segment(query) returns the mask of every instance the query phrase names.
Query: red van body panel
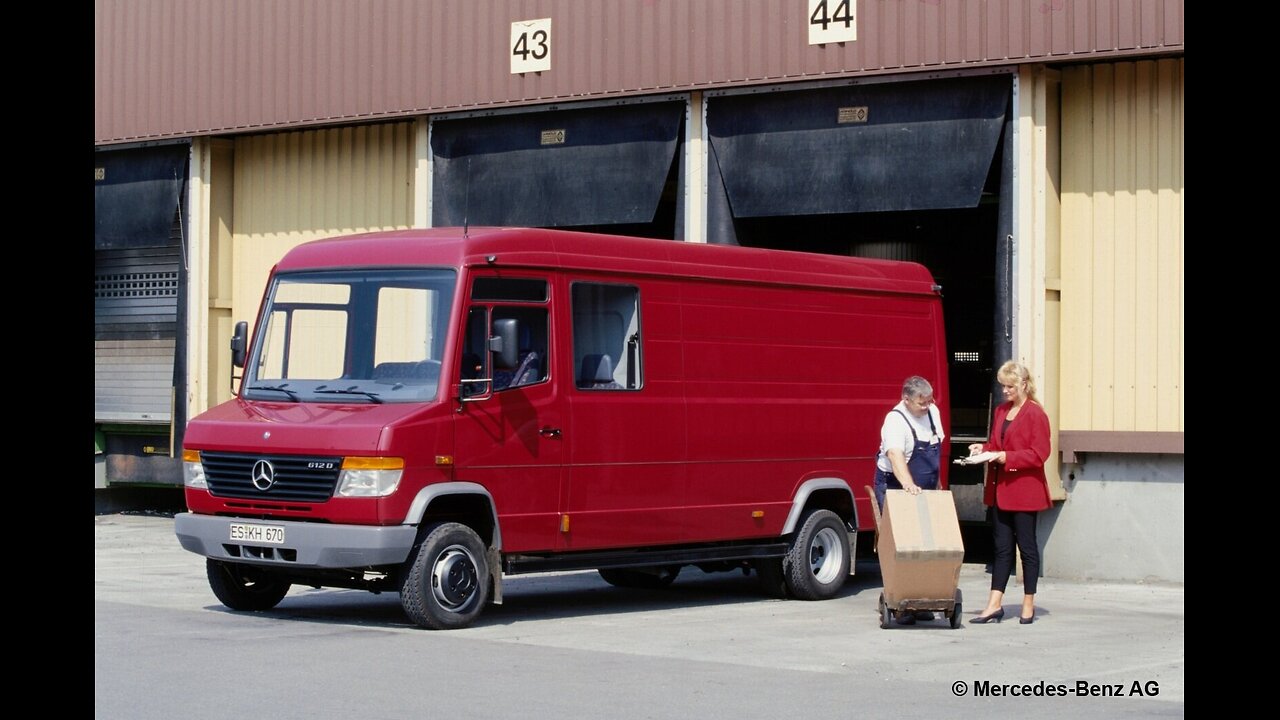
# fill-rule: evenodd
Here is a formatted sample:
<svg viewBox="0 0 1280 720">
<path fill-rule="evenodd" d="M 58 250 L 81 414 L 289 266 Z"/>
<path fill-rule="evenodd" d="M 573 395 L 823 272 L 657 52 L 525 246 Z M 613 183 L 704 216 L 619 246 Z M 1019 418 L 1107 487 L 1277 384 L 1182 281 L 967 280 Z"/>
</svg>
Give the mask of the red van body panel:
<svg viewBox="0 0 1280 720">
<path fill-rule="evenodd" d="M 307 243 L 289 251 L 272 272 L 275 279 L 304 273 L 424 268 L 457 273 L 447 317 L 439 321 L 438 391 L 432 400 L 404 403 L 354 395 L 318 401 L 238 397 L 191 420 L 185 438 L 185 450 L 264 457 L 402 458 L 405 466 L 395 491 L 382 497 L 333 497 L 313 502 L 218 496 L 196 483 L 185 490 L 191 515 L 353 526 L 416 526 L 432 518 L 475 524 L 502 558 L 781 540 L 804 507 L 827 507 L 859 531 L 875 527 L 865 488 L 872 480 L 881 424 L 909 375 L 922 375 L 932 382 L 945 429 L 949 423 L 946 351 L 939 289 L 925 267 L 909 263 L 533 229 L 447 228 L 376 233 Z M 546 320 L 541 376 L 531 383 L 498 391 L 492 373 L 488 385 L 466 386 L 475 355 L 464 352 L 471 311 L 485 319 L 500 311 Z M 626 359 L 629 387 L 584 388 L 575 299 L 578 292 L 636 298 Z M 503 301 L 472 297 L 474 282 L 545 281 L 546 296 Z M 205 538 L 184 537 L 184 547 L 215 556 L 218 528 Z M 815 487 L 826 493 L 819 502 L 805 497 Z M 465 387 L 490 388 L 465 399 Z M 300 526 L 311 539 L 324 529 Z"/>
</svg>

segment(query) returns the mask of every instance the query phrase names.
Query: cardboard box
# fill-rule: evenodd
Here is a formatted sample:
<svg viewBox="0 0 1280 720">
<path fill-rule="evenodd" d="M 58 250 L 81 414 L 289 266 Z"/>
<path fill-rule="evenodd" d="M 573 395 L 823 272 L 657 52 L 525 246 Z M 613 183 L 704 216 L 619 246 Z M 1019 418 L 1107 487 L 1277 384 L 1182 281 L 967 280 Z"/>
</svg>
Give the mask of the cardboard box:
<svg viewBox="0 0 1280 720">
<path fill-rule="evenodd" d="M 931 490 L 912 495 L 903 490 L 888 490 L 882 512 L 877 549 L 882 574 L 885 602 L 893 610 L 928 607 L 945 608 L 954 599 L 964 554 L 964 549 L 954 500 L 950 490 Z"/>
</svg>

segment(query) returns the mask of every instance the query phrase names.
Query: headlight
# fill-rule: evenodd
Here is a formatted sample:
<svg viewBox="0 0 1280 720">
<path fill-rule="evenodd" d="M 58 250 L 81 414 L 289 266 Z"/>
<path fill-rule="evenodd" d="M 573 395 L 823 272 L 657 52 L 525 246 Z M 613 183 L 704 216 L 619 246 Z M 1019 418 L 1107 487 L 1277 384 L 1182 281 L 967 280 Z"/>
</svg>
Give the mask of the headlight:
<svg viewBox="0 0 1280 720">
<path fill-rule="evenodd" d="M 336 495 L 342 497 L 380 497 L 388 495 L 395 491 L 402 476 L 404 465 L 403 458 L 389 458 L 349 457 L 344 460 Z"/>
<path fill-rule="evenodd" d="M 183 482 L 187 488 L 207 490 L 208 486 L 199 451 L 183 449 Z"/>
</svg>

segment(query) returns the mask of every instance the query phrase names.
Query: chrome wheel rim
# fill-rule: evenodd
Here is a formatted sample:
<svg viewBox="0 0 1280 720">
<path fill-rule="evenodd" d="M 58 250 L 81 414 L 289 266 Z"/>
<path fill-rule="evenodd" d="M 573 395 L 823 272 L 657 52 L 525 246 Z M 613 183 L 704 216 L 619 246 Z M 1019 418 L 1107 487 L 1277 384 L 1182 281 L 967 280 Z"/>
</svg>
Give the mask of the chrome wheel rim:
<svg viewBox="0 0 1280 720">
<path fill-rule="evenodd" d="M 811 572 L 820 583 L 827 584 L 837 579 L 843 559 L 843 551 L 841 547 L 839 535 L 834 529 L 824 528 L 816 534 L 809 548 L 809 556 Z"/>
</svg>

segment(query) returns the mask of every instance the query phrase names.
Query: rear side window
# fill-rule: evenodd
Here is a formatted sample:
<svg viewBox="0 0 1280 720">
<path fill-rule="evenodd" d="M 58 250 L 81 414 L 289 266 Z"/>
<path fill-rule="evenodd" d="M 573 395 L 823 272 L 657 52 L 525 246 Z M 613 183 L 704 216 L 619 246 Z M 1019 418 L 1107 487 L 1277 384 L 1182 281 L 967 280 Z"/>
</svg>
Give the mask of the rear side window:
<svg viewBox="0 0 1280 720">
<path fill-rule="evenodd" d="M 573 323 L 573 349 L 576 387 L 583 390 L 639 390 L 643 384 L 639 290 L 633 286 L 578 282 L 571 285 L 571 299 Z"/>
</svg>

